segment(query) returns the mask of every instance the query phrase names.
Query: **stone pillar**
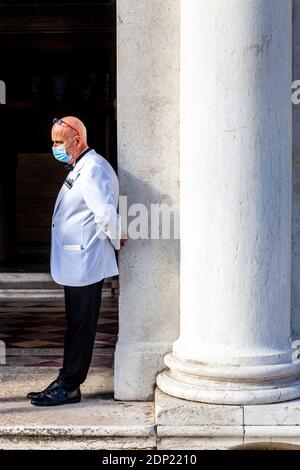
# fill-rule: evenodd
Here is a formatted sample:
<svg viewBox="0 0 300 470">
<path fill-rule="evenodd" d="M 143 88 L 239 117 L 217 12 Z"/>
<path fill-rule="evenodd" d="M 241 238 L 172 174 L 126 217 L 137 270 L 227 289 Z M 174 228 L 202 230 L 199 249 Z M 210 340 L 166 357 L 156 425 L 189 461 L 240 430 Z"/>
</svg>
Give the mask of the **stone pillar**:
<svg viewBox="0 0 300 470">
<path fill-rule="evenodd" d="M 151 204 L 179 204 L 179 87 L 180 27 L 179 0 L 117 0 L 117 108 L 118 142 L 118 174 L 120 182 L 120 195 L 128 196 L 128 210 L 135 203 L 143 203 L 150 214 Z M 119 253 L 120 285 L 119 308 L 119 334 L 115 353 L 114 398 L 122 400 L 153 400 L 156 376 L 163 368 L 163 357 L 179 334 L 179 240 L 141 238 L 134 240 L 130 239 Z M 132 211 L 127 219 L 129 223 L 134 219 Z"/>
<path fill-rule="evenodd" d="M 158 387 L 167 394 L 189 400 L 220 404 L 249 404 L 277 402 L 294 399 L 300 395 L 299 365 L 293 362 L 290 341 L 291 229 L 291 197 L 292 141 L 291 88 L 292 72 L 291 1 L 273 0 L 181 0 L 181 95 L 180 110 L 181 132 L 180 175 L 181 252 L 180 335 L 165 358 L 166 370 L 157 376 Z"/>
<path fill-rule="evenodd" d="M 300 339 L 300 124 L 300 104 L 293 105 L 293 186 L 292 209 L 292 271 L 291 294 L 291 299 L 292 335 L 296 340 Z M 298 81 L 300 78 L 300 2 L 297 0 L 293 0 L 293 81 Z M 299 100 L 299 86 L 297 86 L 297 97 Z"/>
</svg>

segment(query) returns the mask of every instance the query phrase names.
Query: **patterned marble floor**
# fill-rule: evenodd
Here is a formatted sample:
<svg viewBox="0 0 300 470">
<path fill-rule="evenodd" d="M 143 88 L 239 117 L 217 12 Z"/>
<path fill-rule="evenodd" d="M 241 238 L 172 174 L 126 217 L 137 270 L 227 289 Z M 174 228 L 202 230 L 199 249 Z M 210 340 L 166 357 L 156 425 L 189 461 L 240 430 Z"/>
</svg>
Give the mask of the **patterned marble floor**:
<svg viewBox="0 0 300 470">
<path fill-rule="evenodd" d="M 0 340 L 4 340 L 6 347 L 6 364 L 20 366 L 61 366 L 62 360 L 65 326 L 64 301 L 38 303 L 29 301 L 25 302 L 5 302 L 0 305 Z M 112 295 L 108 296 L 107 292 L 102 298 L 92 362 L 92 366 L 102 366 L 113 367 L 113 360 L 115 344 L 117 340 L 118 330 L 118 298 Z"/>
</svg>

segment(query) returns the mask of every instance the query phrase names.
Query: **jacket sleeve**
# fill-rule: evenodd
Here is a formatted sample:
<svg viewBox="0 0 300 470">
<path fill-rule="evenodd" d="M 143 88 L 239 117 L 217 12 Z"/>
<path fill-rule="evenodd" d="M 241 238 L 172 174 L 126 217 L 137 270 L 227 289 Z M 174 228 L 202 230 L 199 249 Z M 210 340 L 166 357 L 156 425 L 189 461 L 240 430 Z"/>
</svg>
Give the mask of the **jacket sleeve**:
<svg viewBox="0 0 300 470">
<path fill-rule="evenodd" d="M 105 172 L 101 166 L 95 164 L 89 171 L 82 183 L 83 195 L 85 202 L 90 210 L 94 213 L 94 218 L 96 225 L 97 233 L 97 237 L 101 239 L 108 237 L 116 250 L 120 250 L 121 226 L 121 217 L 117 212 L 115 205 L 115 201 L 118 200 L 119 194 L 114 194 L 113 183 L 109 175 Z M 117 186 L 117 193 L 119 193 L 119 189 Z"/>
</svg>

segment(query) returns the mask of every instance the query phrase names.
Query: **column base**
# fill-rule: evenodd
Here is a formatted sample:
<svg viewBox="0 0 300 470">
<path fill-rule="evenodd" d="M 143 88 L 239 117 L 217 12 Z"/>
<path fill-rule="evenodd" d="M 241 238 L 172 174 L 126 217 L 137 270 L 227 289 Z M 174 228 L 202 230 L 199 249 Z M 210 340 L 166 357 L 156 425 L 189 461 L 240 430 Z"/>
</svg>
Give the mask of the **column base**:
<svg viewBox="0 0 300 470">
<path fill-rule="evenodd" d="M 165 363 L 169 368 L 157 375 L 156 382 L 159 388 L 165 393 L 172 396 L 198 402 L 217 404 L 240 405 L 251 405 L 275 403 L 292 400 L 300 397 L 300 377 L 299 364 L 290 363 L 256 366 L 229 366 L 211 367 L 193 362 L 179 360 L 171 354 L 167 354 L 164 359 Z"/>
<path fill-rule="evenodd" d="M 158 387 L 155 392 L 155 421 L 157 428 L 157 449 L 213 450 L 291 450 L 300 450 L 300 431 L 299 426 L 300 400 L 295 400 L 288 403 L 269 404 L 254 406 L 219 405 L 193 402 L 173 397 L 163 393 Z"/>
</svg>

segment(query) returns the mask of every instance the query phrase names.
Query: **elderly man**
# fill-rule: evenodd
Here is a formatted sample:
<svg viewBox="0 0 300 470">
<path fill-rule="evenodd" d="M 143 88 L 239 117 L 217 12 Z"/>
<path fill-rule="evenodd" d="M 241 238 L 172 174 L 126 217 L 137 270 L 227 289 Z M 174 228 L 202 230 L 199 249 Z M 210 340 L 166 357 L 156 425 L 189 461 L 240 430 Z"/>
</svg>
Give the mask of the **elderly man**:
<svg viewBox="0 0 300 470">
<path fill-rule="evenodd" d="M 51 406 L 77 402 L 81 401 L 80 385 L 85 381 L 91 361 L 101 300 L 101 296 L 104 278 L 119 274 L 115 251 L 125 244 L 127 237 L 121 233 L 121 218 L 117 212 L 119 189 L 117 175 L 107 160 L 88 147 L 86 129 L 83 123 L 76 117 L 70 116 L 55 120 L 52 128 L 53 156 L 70 170 L 66 179 L 57 197 L 52 219 L 51 254 L 51 272 L 53 279 L 64 287 L 67 327 L 65 335 L 63 365 L 57 378 L 42 392 L 31 392 L 26 396 L 31 399 L 31 403 L 37 406 Z"/>
</svg>

